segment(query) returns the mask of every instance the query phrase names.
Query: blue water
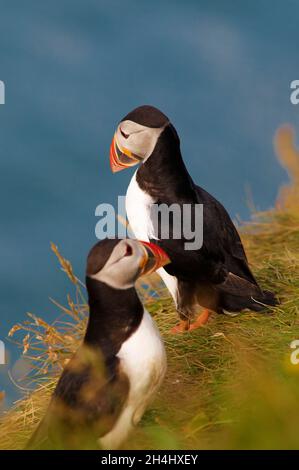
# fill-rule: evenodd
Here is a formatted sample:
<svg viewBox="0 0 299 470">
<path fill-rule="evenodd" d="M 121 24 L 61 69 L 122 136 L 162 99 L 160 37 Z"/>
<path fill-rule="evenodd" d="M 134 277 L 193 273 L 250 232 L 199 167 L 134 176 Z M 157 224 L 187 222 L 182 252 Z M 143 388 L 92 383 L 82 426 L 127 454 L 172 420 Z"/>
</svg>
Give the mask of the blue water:
<svg viewBox="0 0 299 470">
<path fill-rule="evenodd" d="M 86 253 L 94 242 L 95 208 L 101 201 L 115 203 L 118 194 L 124 194 L 131 175 L 130 171 L 115 175 L 110 172 L 108 152 L 116 122 L 131 109 L 141 104 L 154 104 L 170 116 L 181 137 L 183 154 L 194 179 L 221 200 L 234 217 L 237 213 L 245 220 L 249 214 L 246 202 L 246 187 L 250 187 L 256 206 L 262 210 L 273 206 L 278 186 L 287 178 L 275 159 L 272 146 L 273 133 L 281 123 L 288 122 L 299 128 L 299 108 L 290 104 L 290 81 L 299 78 L 298 59 L 298 26 L 299 4 L 295 0 L 209 1 L 57 0 L 49 2 L 11 0 L 0 5 L 0 79 L 6 84 L 6 105 L 0 106 L 1 202 L 1 230 L 0 234 L 1 270 L 1 291 L 0 338 L 5 340 L 11 366 L 20 352 L 5 338 L 11 325 L 24 319 L 26 311 L 34 312 L 49 320 L 54 319 L 58 311 L 49 303 L 48 296 L 64 302 L 69 285 L 49 248 L 50 239 L 57 243 L 63 254 L 71 260 L 78 275 L 83 279 Z M 8 403 L 19 394 L 7 378 L 7 368 L 0 366 L 0 388 L 7 391 Z"/>
</svg>

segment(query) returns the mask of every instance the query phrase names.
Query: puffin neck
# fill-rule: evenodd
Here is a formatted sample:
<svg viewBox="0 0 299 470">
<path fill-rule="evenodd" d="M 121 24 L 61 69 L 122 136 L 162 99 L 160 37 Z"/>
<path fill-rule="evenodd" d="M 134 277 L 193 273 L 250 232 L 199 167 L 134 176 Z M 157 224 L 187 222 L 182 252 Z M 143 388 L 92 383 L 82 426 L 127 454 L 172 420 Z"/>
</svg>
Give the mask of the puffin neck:
<svg viewBox="0 0 299 470">
<path fill-rule="evenodd" d="M 167 199 L 167 195 L 172 200 L 182 197 L 183 199 L 191 197 L 192 198 L 194 190 L 194 185 L 183 161 L 180 149 L 180 142 L 175 130 L 170 123 L 160 135 L 154 150 L 150 156 L 139 168 L 136 175 L 137 182 L 141 189 L 145 191 L 155 199 L 160 201 L 162 193 Z"/>
<path fill-rule="evenodd" d="M 127 340 L 135 331 L 138 327 L 142 320 L 143 314 L 143 307 L 134 287 L 122 290 L 113 288 L 105 283 L 95 280 L 87 276 L 86 279 L 86 284 L 88 292 L 89 308 L 90 310 L 88 323 L 84 339 L 84 343 L 89 346 L 98 347 L 102 350 L 104 357 L 109 358 L 117 354 L 123 342 Z"/>
</svg>

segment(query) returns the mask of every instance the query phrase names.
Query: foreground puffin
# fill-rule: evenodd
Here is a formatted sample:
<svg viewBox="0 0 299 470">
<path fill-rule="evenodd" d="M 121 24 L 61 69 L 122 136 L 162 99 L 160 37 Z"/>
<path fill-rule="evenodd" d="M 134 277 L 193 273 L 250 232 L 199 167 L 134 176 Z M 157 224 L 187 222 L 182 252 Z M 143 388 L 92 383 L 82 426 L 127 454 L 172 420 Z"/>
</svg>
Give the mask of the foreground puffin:
<svg viewBox="0 0 299 470">
<path fill-rule="evenodd" d="M 239 235 L 226 210 L 214 197 L 194 183 L 186 168 L 182 158 L 178 134 L 166 115 L 152 106 L 142 106 L 135 109 L 123 118 L 117 127 L 110 149 L 110 162 L 112 171 L 115 172 L 139 164 L 141 164 L 133 176 L 126 195 L 126 207 L 129 223 L 136 237 L 145 240 L 154 240 L 165 249 L 172 263 L 158 271 L 174 299 L 181 321 L 172 331 L 177 332 L 194 329 L 206 323 L 211 312 L 224 313 L 238 312 L 247 309 L 259 312 L 270 306 L 276 305 L 277 301 L 271 292 L 261 290 L 250 269 Z M 203 245 L 199 250 L 185 250 L 185 238 L 176 239 L 162 239 L 160 235 L 160 227 L 153 224 L 151 208 L 153 204 L 164 204 L 169 206 L 176 202 L 181 207 L 185 203 L 193 207 L 193 218 L 195 204 L 203 204 Z M 173 230 L 173 221 L 170 220 L 170 235 Z M 200 307 L 204 307 L 202 313 L 198 315 Z M 195 316 L 195 322 L 190 323 Z"/>
<path fill-rule="evenodd" d="M 141 418 L 148 403 L 160 385 L 166 371 L 166 357 L 164 347 L 158 331 L 149 313 L 144 309 L 135 289 L 134 284 L 139 276 L 152 272 L 170 261 L 163 250 L 154 244 L 132 240 L 105 239 L 94 246 L 90 252 L 87 260 L 86 281 L 89 301 L 90 315 L 83 343 L 67 365 L 57 385 L 45 416 L 27 445 L 27 449 L 114 449 L 118 448 Z"/>
</svg>

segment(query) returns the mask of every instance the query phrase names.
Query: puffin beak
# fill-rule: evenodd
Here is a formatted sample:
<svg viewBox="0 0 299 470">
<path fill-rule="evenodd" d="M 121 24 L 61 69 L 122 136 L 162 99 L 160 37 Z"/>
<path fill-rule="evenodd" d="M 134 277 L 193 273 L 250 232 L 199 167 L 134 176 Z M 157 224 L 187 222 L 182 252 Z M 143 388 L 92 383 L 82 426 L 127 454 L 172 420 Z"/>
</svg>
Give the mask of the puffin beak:
<svg viewBox="0 0 299 470">
<path fill-rule="evenodd" d="M 139 276 L 152 273 L 161 267 L 171 262 L 165 251 L 156 244 L 143 241 L 140 241 L 143 247 L 144 251 L 144 255 L 140 263 L 140 268 L 141 270 Z"/>
<path fill-rule="evenodd" d="M 114 134 L 110 148 L 110 164 L 112 172 L 114 173 L 135 165 L 141 162 L 142 158 L 134 154 L 130 150 L 120 146 L 117 142 L 116 136 Z"/>
</svg>

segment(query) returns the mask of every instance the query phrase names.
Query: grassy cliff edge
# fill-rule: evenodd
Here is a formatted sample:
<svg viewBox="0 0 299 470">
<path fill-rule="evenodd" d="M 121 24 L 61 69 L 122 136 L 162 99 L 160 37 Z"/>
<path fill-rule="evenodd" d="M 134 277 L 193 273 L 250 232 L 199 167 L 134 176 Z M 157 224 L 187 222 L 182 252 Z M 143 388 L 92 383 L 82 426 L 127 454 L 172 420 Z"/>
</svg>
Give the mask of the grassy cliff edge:
<svg viewBox="0 0 299 470">
<path fill-rule="evenodd" d="M 253 269 L 262 286 L 277 293 L 281 303 L 271 314 L 258 314 L 246 313 L 235 317 L 215 316 L 203 329 L 173 337 L 169 331 L 176 321 L 174 306 L 155 276 L 140 286 L 141 294 L 162 333 L 167 349 L 169 366 L 166 378 L 159 394 L 124 448 L 135 449 L 298 449 L 299 395 L 299 365 L 292 365 L 291 355 L 294 351 L 290 346 L 299 336 L 299 155 L 294 146 L 294 133 L 289 127 L 283 127 L 277 133 L 275 142 L 277 154 L 290 175 L 290 184 L 281 189 L 276 208 L 267 212 L 254 214 L 251 222 L 241 227 L 241 234 Z M 30 386 L 35 390 L 24 392 L 24 398 L 19 401 L 0 418 L 0 449 L 22 449 L 33 430 L 43 415 L 59 374 L 66 362 L 81 340 L 87 316 L 84 288 L 74 274 L 71 266 L 59 253 L 57 248 L 52 245 L 62 267 L 74 285 L 74 298 L 68 297 L 67 306 L 58 306 L 60 316 L 51 326 L 31 313 L 26 323 L 13 327 L 10 336 L 17 337 L 25 355 L 30 360 L 34 367 L 30 375 Z"/>
</svg>

